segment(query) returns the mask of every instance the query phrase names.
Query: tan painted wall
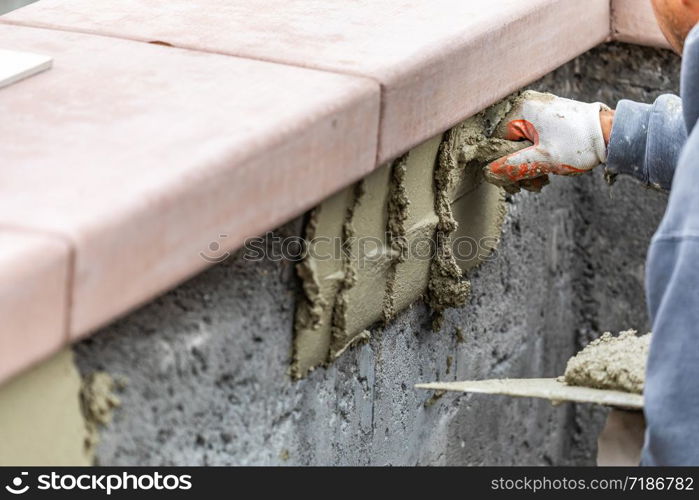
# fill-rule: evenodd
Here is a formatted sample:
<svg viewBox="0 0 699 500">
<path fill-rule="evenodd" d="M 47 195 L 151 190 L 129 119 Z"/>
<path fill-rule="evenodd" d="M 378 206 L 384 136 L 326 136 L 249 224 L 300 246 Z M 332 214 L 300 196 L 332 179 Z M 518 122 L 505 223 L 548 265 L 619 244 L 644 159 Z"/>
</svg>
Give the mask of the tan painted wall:
<svg viewBox="0 0 699 500">
<path fill-rule="evenodd" d="M 80 405 L 81 379 L 74 364 L 72 352 L 67 349 L 40 365 L 12 379 L 0 387 L 0 466 L 51 466 L 90 465 L 91 460 L 86 449 L 87 430 Z"/>
</svg>

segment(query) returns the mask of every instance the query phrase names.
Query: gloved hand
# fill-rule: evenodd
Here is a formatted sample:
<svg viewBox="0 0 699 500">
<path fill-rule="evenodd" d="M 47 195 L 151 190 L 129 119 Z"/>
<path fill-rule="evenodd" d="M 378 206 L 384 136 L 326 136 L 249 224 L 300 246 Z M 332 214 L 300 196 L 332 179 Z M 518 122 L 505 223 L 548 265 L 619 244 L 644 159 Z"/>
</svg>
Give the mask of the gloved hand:
<svg viewBox="0 0 699 500">
<path fill-rule="evenodd" d="M 512 141 L 529 140 L 533 145 L 518 152 L 494 161 L 485 168 L 485 176 L 489 182 L 502 186 L 510 192 L 518 192 L 520 187 L 537 192 L 548 183 L 548 174 L 569 175 L 578 175 L 586 172 L 606 161 L 606 146 L 600 119 L 601 112 L 611 110 L 606 105 L 599 103 L 587 104 L 533 91 L 525 91 L 515 101 L 511 110 L 496 128 L 493 136 Z"/>
</svg>

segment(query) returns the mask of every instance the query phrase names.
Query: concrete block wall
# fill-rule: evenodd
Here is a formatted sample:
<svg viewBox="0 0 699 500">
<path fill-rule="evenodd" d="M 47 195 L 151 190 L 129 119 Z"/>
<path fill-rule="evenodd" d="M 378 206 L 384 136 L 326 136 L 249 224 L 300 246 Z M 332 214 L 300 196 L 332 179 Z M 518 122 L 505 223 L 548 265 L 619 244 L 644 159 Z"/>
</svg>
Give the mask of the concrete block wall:
<svg viewBox="0 0 699 500">
<path fill-rule="evenodd" d="M 292 262 L 272 259 L 249 262 L 241 252 L 74 347 L 78 366 L 84 375 L 100 369 L 127 380 L 113 422 L 103 431 L 96 458 L 101 465 L 221 464 L 406 465 L 578 465 L 594 463 L 595 442 L 605 411 L 587 406 L 567 404 L 553 408 L 548 402 L 487 396 L 445 396 L 425 406 L 431 395 L 411 388 L 415 382 L 474 378 L 552 376 L 562 373 L 567 359 L 586 341 L 606 329 L 649 328 L 643 296 L 643 270 L 647 243 L 663 213 L 666 197 L 622 178 L 610 191 L 599 172 L 579 179 L 557 179 L 539 196 L 526 193 L 510 197 L 503 238 L 496 257 L 471 274 L 474 296 L 465 308 L 448 311 L 441 332 L 433 332 L 425 305 L 418 303 L 383 330 L 373 330 L 370 342 L 349 352 L 328 369 L 317 370 L 306 379 L 295 383 L 288 376 L 297 285 Z M 661 93 L 678 91 L 679 60 L 668 52 L 611 43 L 592 50 L 531 86 L 580 100 L 602 100 L 613 106 L 623 96 L 647 102 Z M 275 231 L 279 236 L 300 236 L 302 223 L 298 219 Z"/>
</svg>

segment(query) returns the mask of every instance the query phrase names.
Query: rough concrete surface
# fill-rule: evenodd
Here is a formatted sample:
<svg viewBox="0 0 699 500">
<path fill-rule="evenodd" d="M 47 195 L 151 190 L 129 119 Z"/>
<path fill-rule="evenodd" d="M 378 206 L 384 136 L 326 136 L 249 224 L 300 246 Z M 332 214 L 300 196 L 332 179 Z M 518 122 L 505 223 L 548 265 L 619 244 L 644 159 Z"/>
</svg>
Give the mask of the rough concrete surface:
<svg viewBox="0 0 699 500">
<path fill-rule="evenodd" d="M 665 195 L 645 190 L 631 180 L 621 179 L 610 191 L 599 173 L 575 179 L 555 179 L 542 195 L 524 193 L 509 197 L 503 238 L 495 257 L 469 274 L 474 290 L 467 306 L 447 311 L 441 332 L 433 333 L 427 308 L 420 302 L 401 314 L 384 331 L 373 331 L 370 342 L 352 349 L 328 369 L 317 370 L 304 380 L 293 383 L 287 373 L 290 361 L 295 300 L 299 286 L 291 263 L 270 258 L 255 263 L 236 255 L 76 346 L 78 365 L 84 374 L 102 370 L 129 380 L 119 394 L 123 406 L 115 410 L 113 422 L 103 431 L 97 451 L 98 463 L 106 465 L 197 464 L 394 464 L 467 465 L 594 464 L 595 442 L 605 410 L 583 405 L 551 406 L 547 401 L 480 395 L 447 395 L 424 407 L 431 394 L 411 388 L 417 382 L 513 377 L 555 377 L 564 371 L 567 359 L 602 330 L 649 329 L 643 294 L 643 271 L 647 244 L 664 210 Z M 581 100 L 615 102 L 624 96 L 647 102 L 662 92 L 677 90 L 678 59 L 666 52 L 614 44 L 595 49 L 531 86 L 535 89 Z M 278 233 L 300 235 L 301 220 L 283 227 Z"/>
</svg>

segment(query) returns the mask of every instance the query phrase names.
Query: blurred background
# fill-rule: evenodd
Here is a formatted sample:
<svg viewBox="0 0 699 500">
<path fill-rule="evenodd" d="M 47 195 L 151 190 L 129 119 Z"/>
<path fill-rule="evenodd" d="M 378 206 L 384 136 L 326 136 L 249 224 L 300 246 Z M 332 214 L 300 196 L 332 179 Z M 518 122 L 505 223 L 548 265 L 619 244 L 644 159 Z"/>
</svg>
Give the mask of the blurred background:
<svg viewBox="0 0 699 500">
<path fill-rule="evenodd" d="M 34 2 L 35 0 L 0 0 L 0 15 Z"/>
</svg>

